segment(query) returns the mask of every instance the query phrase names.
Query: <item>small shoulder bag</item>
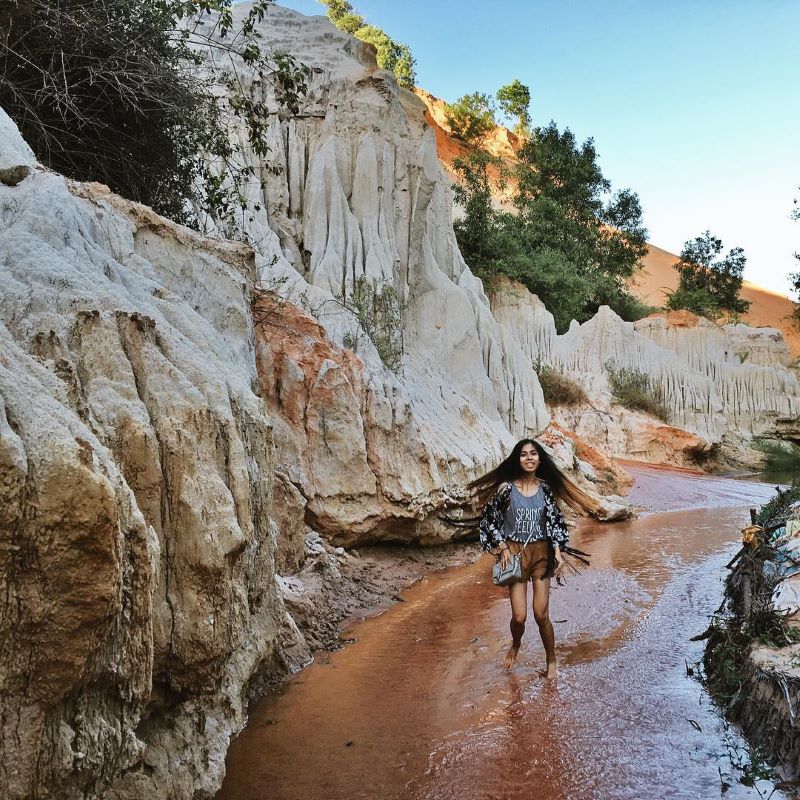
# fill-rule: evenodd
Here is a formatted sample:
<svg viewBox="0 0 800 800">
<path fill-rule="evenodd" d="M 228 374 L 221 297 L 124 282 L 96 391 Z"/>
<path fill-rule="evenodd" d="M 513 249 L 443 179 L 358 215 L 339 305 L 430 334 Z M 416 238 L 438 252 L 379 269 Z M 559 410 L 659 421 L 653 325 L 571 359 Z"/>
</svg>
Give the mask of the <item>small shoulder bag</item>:
<svg viewBox="0 0 800 800">
<path fill-rule="evenodd" d="M 509 564 L 504 568 L 500 560 L 493 565 L 492 574 L 493 583 L 498 586 L 507 586 L 522 580 L 522 572 L 521 557 L 525 547 L 529 544 L 533 535 L 533 530 L 519 553 L 513 555 Z"/>
</svg>

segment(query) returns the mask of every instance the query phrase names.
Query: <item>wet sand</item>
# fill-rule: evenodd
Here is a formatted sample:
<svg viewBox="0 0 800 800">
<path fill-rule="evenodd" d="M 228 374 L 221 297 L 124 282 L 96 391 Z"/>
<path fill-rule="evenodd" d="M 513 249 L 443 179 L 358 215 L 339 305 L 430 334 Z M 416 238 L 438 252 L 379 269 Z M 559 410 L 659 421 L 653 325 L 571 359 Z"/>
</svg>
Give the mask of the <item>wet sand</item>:
<svg viewBox="0 0 800 800">
<path fill-rule="evenodd" d="M 761 504 L 772 491 L 767 486 L 724 479 L 659 474 L 645 475 L 632 494 L 684 498 L 689 487 L 717 508 L 653 514 L 621 524 L 585 524 L 571 536 L 574 544 L 593 553 L 592 567 L 553 591 L 550 604 L 562 674 L 552 683 L 541 678 L 544 655 L 535 625 L 530 618 L 517 668 L 508 674 L 499 667 L 508 642 L 508 593 L 490 584 L 488 556 L 471 566 L 431 575 L 403 594 L 405 601 L 347 631 L 358 642 L 332 654 L 318 654 L 316 663 L 252 707 L 250 725 L 232 745 L 227 762 L 228 775 L 219 798 L 242 800 L 295 800 L 372 798 L 475 798 L 571 798 L 719 798 L 721 773 L 732 773 L 727 749 L 744 747 L 736 732 L 729 732 L 707 694 L 685 668 L 700 658 L 702 645 L 688 640 L 706 627 L 708 616 L 720 603 L 724 565 L 736 549 L 749 506 Z M 727 799 L 758 796 L 732 778 Z"/>
</svg>

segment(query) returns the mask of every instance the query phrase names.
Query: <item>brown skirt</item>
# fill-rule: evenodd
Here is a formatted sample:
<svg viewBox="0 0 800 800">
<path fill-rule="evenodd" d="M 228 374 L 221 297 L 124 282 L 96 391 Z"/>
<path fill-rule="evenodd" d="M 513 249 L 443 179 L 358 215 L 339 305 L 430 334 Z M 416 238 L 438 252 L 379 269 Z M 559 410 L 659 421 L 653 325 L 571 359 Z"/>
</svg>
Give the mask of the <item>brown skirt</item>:
<svg viewBox="0 0 800 800">
<path fill-rule="evenodd" d="M 534 541 L 523 547 L 523 543 L 510 540 L 505 540 L 513 556 L 523 550 L 521 559 L 522 575 L 524 581 L 532 579 L 541 579 L 548 577 L 549 543 L 546 539 Z"/>
</svg>

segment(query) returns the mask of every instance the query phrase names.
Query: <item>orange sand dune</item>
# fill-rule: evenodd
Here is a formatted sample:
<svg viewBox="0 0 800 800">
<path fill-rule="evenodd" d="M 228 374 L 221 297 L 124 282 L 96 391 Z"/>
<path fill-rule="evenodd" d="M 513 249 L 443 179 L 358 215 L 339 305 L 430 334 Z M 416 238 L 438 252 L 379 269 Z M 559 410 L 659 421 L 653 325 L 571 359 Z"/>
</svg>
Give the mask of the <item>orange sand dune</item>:
<svg viewBox="0 0 800 800">
<path fill-rule="evenodd" d="M 752 303 L 749 312 L 743 316 L 743 321 L 755 327 L 774 327 L 781 331 L 793 358 L 800 357 L 800 329 L 796 328 L 790 319 L 794 306 L 789 298 L 745 281 L 741 295 Z M 643 268 L 633 279 L 632 288 L 634 294 L 648 304 L 659 307 L 663 305 L 666 291 L 674 290 L 678 284 L 678 275 L 673 266 L 678 260 L 678 256 L 653 245 L 648 245 L 649 249 L 644 259 Z M 452 163 L 453 159 L 467 154 L 470 150 L 466 145 L 450 136 L 446 126 L 444 101 L 417 87 L 414 92 L 426 105 L 425 119 L 435 132 L 439 159 L 447 173 L 455 179 Z M 505 127 L 499 126 L 484 137 L 481 147 L 512 165 L 522 141 Z M 507 186 L 495 199 L 500 207 L 507 205 L 512 186 Z"/>
<path fill-rule="evenodd" d="M 781 331 L 793 358 L 800 357 L 800 331 L 790 319 L 794 306 L 789 298 L 745 281 L 741 295 L 752 303 L 750 309 L 741 319 L 753 327 L 773 327 Z M 673 265 L 680 259 L 677 255 L 652 245 L 648 245 L 649 250 L 644 260 L 643 268 L 635 276 L 632 283 L 633 293 L 643 301 L 654 306 L 662 306 L 665 300 L 665 290 L 673 291 L 678 286 L 678 274 Z"/>
</svg>

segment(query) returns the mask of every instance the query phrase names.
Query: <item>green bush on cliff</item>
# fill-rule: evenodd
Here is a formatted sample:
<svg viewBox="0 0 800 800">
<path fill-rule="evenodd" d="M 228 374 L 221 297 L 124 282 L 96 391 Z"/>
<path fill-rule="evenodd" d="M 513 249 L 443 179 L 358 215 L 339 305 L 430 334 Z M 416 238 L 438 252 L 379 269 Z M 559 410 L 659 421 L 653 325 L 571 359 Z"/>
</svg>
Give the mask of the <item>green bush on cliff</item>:
<svg viewBox="0 0 800 800">
<path fill-rule="evenodd" d="M 674 266 L 680 276 L 678 288 L 668 294 L 666 307 L 672 310 L 684 309 L 713 320 L 725 314 L 737 315 L 748 311 L 750 302 L 740 297 L 743 280 L 743 270 L 747 260 L 741 247 L 732 248 L 725 257 L 721 257 L 723 245 L 720 239 L 705 231 L 702 235 L 685 243 L 680 255 L 680 259 Z"/>
<path fill-rule="evenodd" d="M 376 26 L 367 24 L 363 16 L 357 13 L 351 3 L 346 0 L 319 0 L 327 9 L 327 15 L 335 26 L 363 41 L 375 46 L 377 53 L 376 60 L 379 67 L 393 72 L 399 84 L 408 89 L 413 89 L 416 81 L 415 68 L 415 60 L 408 46 L 393 39 L 384 31 Z"/>
<path fill-rule="evenodd" d="M 503 113 L 515 121 L 513 130 L 518 136 L 526 138 L 530 137 L 531 116 L 530 111 L 531 95 L 529 87 L 521 83 L 517 78 L 510 83 L 499 88 L 496 95 L 500 107 Z"/>
<path fill-rule="evenodd" d="M 757 437 L 753 441 L 753 446 L 764 455 L 764 461 L 763 468 L 765 472 L 778 473 L 800 473 L 800 446 L 790 442 Z"/>
<path fill-rule="evenodd" d="M 588 398 L 584 389 L 579 383 L 569 376 L 553 367 L 537 360 L 533 365 L 541 386 L 545 402 L 550 405 L 557 406 L 573 407 L 588 403 Z"/>
<path fill-rule="evenodd" d="M 251 5 L 241 28 L 234 29 L 231 0 L 0 0 L 0 104 L 14 120 L 40 160 L 52 169 L 79 180 L 103 182 L 119 194 L 153 207 L 156 211 L 197 228 L 223 227 L 246 208 L 243 185 L 253 175 L 242 146 L 229 136 L 229 123 L 242 123 L 248 136 L 247 146 L 259 155 L 266 155 L 267 108 L 260 97 L 220 71 L 216 77 L 226 85 L 229 93 L 221 95 L 202 72 L 203 52 L 213 52 L 216 62 L 244 62 L 262 84 L 270 84 L 288 111 L 296 112 L 309 70 L 284 54 L 270 52 L 262 45 L 258 26 L 272 0 L 258 0 Z"/>
<path fill-rule="evenodd" d="M 530 138 L 519 151 L 519 161 L 511 173 L 503 176 L 499 161 L 484 153 L 474 153 L 453 162 L 461 184 L 455 187 L 456 202 L 464 208 L 464 216 L 454 225 L 461 253 L 472 269 L 491 286 L 494 275 L 505 275 L 522 283 L 542 300 L 553 315 L 558 332 L 565 332 L 573 318 L 581 322 L 590 318 L 601 305 L 608 305 L 627 321 L 645 316 L 652 310 L 634 299 L 627 288 L 627 280 L 634 274 L 646 252 L 646 232 L 637 195 L 628 189 L 612 193 L 609 181 L 603 177 L 591 138 L 579 145 L 570 129 L 559 130 L 554 122 L 545 127 L 534 127 Z M 512 176 L 517 188 L 512 199 L 515 213 L 493 208 L 492 189 Z"/>
<path fill-rule="evenodd" d="M 357 278 L 348 297 L 339 298 L 339 302 L 357 318 L 361 331 L 354 334 L 347 332 L 344 337 L 344 346 L 358 353 L 362 331 L 368 337 L 375 347 L 384 365 L 397 374 L 401 368 L 404 349 L 402 322 L 403 303 L 399 295 L 391 285 L 377 287 L 364 275 Z"/>
<path fill-rule="evenodd" d="M 479 92 L 473 92 L 462 96 L 452 104 L 445 104 L 445 118 L 451 134 L 455 137 L 469 143 L 475 143 L 496 127 L 495 108 L 492 98 L 487 94 Z"/>
<path fill-rule="evenodd" d="M 665 422 L 669 422 L 669 411 L 664 401 L 664 391 L 662 382 L 652 377 L 645 372 L 632 367 L 620 367 L 608 362 L 605 367 L 612 390 L 613 400 L 629 409 L 643 411 Z"/>
</svg>

